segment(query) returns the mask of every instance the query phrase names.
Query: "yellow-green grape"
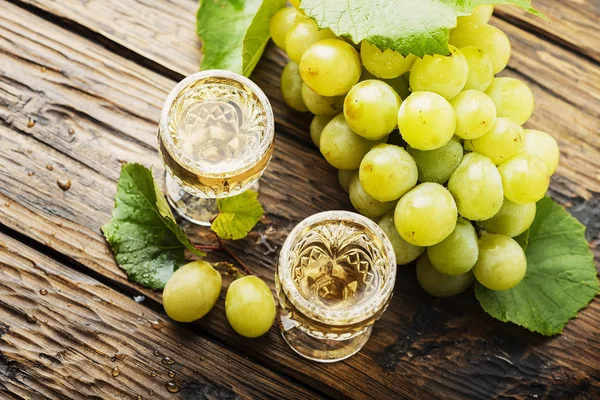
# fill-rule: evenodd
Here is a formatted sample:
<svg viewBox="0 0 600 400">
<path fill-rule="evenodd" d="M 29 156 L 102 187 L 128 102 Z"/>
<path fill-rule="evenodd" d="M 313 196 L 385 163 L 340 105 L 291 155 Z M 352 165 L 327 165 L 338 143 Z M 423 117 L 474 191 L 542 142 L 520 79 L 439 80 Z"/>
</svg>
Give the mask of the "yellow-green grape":
<svg viewBox="0 0 600 400">
<path fill-rule="evenodd" d="M 376 140 L 385 136 L 395 129 L 397 124 L 397 117 L 401 102 L 399 95 L 387 84 L 378 80 L 366 80 L 355 85 L 348 93 L 344 101 L 343 108 L 345 119 L 352 130 L 357 134 L 371 140 Z"/>
<path fill-rule="evenodd" d="M 305 83 L 314 91 L 324 96 L 341 96 L 346 94 L 359 80 L 362 71 L 359 54 L 353 46 L 341 40 L 333 39 L 328 39 L 317 42 L 306 51 L 302 57 L 300 64 L 300 69 L 301 75 Z"/>
<path fill-rule="evenodd" d="M 377 143 L 384 142 L 388 138 L 383 138 L 378 141 L 370 141 L 354 133 L 345 121 L 344 115 L 341 113 L 331 120 L 325 127 L 322 132 L 320 139 L 320 151 L 327 161 L 334 167 L 338 169 L 358 169 L 361 161 L 365 154 Z"/>
<path fill-rule="evenodd" d="M 499 212 L 493 217 L 480 223 L 485 230 L 493 233 L 500 234 L 511 237 L 515 237 L 526 231 L 534 221 L 536 213 L 536 203 L 517 204 L 505 198 L 502 206 Z"/>
<path fill-rule="evenodd" d="M 493 101 L 496 106 L 498 117 L 504 117 L 509 118 L 521 125 L 527 121 L 533 112 L 534 106 L 534 100 L 533 95 L 529 87 L 523 82 L 515 78 L 503 77 L 498 77 L 493 80 L 491 84 L 485 92 Z"/>
<path fill-rule="evenodd" d="M 479 258 L 473 269 L 474 276 L 482 285 L 492 290 L 507 290 L 512 288 L 518 284 L 524 278 L 527 268 L 527 262 L 526 257 L 521 247 L 511 238 L 507 236 L 495 234 L 485 234 L 479 241 Z"/>
<path fill-rule="evenodd" d="M 508 63 L 511 53 L 511 47 L 510 42 L 506 34 L 496 27 L 484 23 L 474 22 L 470 22 L 459 25 L 450 31 L 449 43 L 454 46 L 461 48 L 468 46 L 474 46 L 478 48 L 488 55 L 492 62 L 494 75 L 498 73 L 504 69 Z"/>
<path fill-rule="evenodd" d="M 399 234 L 396 229 L 394 221 L 394 212 L 390 211 L 382 217 L 378 224 L 390 240 L 396 257 L 396 261 L 398 265 L 402 265 L 407 264 L 413 261 L 421 255 L 425 251 L 425 247 L 416 246 L 405 241 Z"/>
<path fill-rule="evenodd" d="M 457 207 L 451 194 L 441 185 L 434 183 L 422 183 L 404 195 L 397 204 L 395 211 L 394 219 L 397 231 L 405 241 L 417 246 L 431 246 L 442 241 L 454 230 L 457 219 Z"/>
<path fill-rule="evenodd" d="M 333 39 L 337 36 L 329 29 L 319 29 L 315 21 L 309 18 L 297 18 L 295 22 L 286 34 L 285 41 L 285 49 L 290 59 L 299 64 L 305 51 L 312 45 L 320 40 L 329 39 Z"/>
<path fill-rule="evenodd" d="M 319 95 L 311 89 L 305 84 L 302 85 L 302 98 L 309 111 L 315 115 L 332 116 L 336 115 L 341 112 L 342 112 L 344 104 L 344 97 L 342 96 L 328 97 Z"/>
<path fill-rule="evenodd" d="M 459 214 L 465 218 L 476 221 L 489 219 L 495 215 L 501 208 L 504 197 L 502 180 L 499 171 L 492 161 L 487 157 L 477 153 L 470 153 L 465 155 L 461 163 L 451 176 L 448 185 L 448 189 L 453 195 L 457 205 Z"/>
<path fill-rule="evenodd" d="M 455 131 L 456 125 L 456 117 L 453 109 L 450 103 L 444 97 L 432 92 L 413 92 L 401 105 L 398 115 L 398 126 L 403 139 L 412 147 L 419 150 L 432 150 L 444 146 L 452 137 Z"/>
<path fill-rule="evenodd" d="M 302 0 L 289 0 L 290 4 L 297 9 L 300 7 L 301 1 Z"/>
<path fill-rule="evenodd" d="M 474 139 L 484 135 L 492 129 L 496 120 L 496 109 L 492 100 L 485 94 L 479 91 L 473 90 L 467 90 L 462 92 L 450 101 L 455 113 L 457 121 L 455 135 L 463 139 Z"/>
<path fill-rule="evenodd" d="M 513 157 L 499 166 L 498 169 L 501 175 L 504 189 L 504 195 L 510 200 L 519 204 L 523 204 L 536 202 L 543 198 L 549 186 L 550 179 L 550 175 L 545 163 L 540 158 L 525 154 L 521 154 Z"/>
<path fill-rule="evenodd" d="M 358 174 L 358 171 L 354 170 L 338 170 L 338 179 L 339 183 L 343 190 L 347 193 L 349 193 L 349 190 L 350 182 L 352 178 L 355 174 Z"/>
<path fill-rule="evenodd" d="M 226 315 L 229 322 L 233 329 L 239 334 L 245 337 L 255 338 L 264 334 L 269 330 L 273 323 L 276 315 L 276 311 L 275 302 L 271 291 L 265 282 L 258 277 L 249 275 L 236 280 L 230 284 L 226 294 L 225 305 Z"/>
<path fill-rule="evenodd" d="M 368 71 L 378 78 L 387 79 L 397 78 L 406 72 L 410 70 L 417 57 L 411 54 L 405 57 L 401 54 L 390 49 L 382 51 L 376 46 L 369 43 L 364 39 L 361 44 L 360 53 L 363 64 Z"/>
<path fill-rule="evenodd" d="M 490 20 L 494 10 L 494 5 L 481 5 L 474 8 L 472 14 L 467 16 L 457 17 L 457 24 L 462 24 L 470 22 L 475 22 L 486 23 Z"/>
<path fill-rule="evenodd" d="M 471 286 L 474 280 L 472 272 L 470 271 L 462 275 L 454 276 L 443 274 L 437 271 L 431 264 L 425 253 L 417 261 L 416 273 L 418 282 L 423 289 L 432 296 L 445 298 L 454 296 L 460 294 Z"/>
<path fill-rule="evenodd" d="M 216 302 L 220 293 L 222 280 L 220 275 L 207 261 L 194 261 L 183 266 L 173 273 L 167 282 L 163 292 L 163 305 L 168 316 L 172 319 L 179 322 L 191 322 L 200 319 L 212 309 Z"/>
<path fill-rule="evenodd" d="M 523 149 L 523 130 L 521 126 L 510 119 L 506 118 L 497 118 L 495 123 L 490 131 L 484 135 L 475 139 L 465 142 L 465 148 L 489 157 L 496 165 L 500 164 L 517 154 Z"/>
<path fill-rule="evenodd" d="M 426 151 L 416 150 L 409 146 L 407 148 L 407 152 L 413 157 L 418 169 L 418 180 L 421 182 L 433 182 L 441 184 L 446 183 L 461 161 L 463 157 L 463 147 L 457 140 L 451 139 L 446 145 L 434 150 Z"/>
<path fill-rule="evenodd" d="M 531 155 L 540 158 L 546 165 L 551 176 L 555 172 L 559 162 L 560 153 L 558 145 L 556 141 L 552 136 L 545 132 L 537 130 L 530 130 L 526 129 L 524 132 L 524 142 L 523 153 Z"/>
<path fill-rule="evenodd" d="M 395 207 L 396 203 L 395 201 L 387 202 L 381 202 L 369 196 L 361 186 L 358 174 L 353 174 L 350 180 L 349 191 L 349 198 L 354 208 L 361 214 L 370 218 L 380 217 Z"/>
<path fill-rule="evenodd" d="M 282 95 L 285 102 L 289 107 L 297 111 L 303 112 L 307 112 L 308 110 L 302 98 L 302 88 L 303 82 L 299 70 L 299 65 L 291 60 L 284 68 L 282 74 L 280 82 Z"/>
<path fill-rule="evenodd" d="M 459 217 L 456 227 L 453 232 L 445 239 L 434 246 L 428 247 L 427 252 L 429 260 L 436 270 L 444 274 L 455 276 L 464 274 L 469 271 L 475 264 L 478 258 L 478 241 L 477 234 L 471 223 Z"/>
<path fill-rule="evenodd" d="M 371 149 L 364 157 L 360 163 L 359 174 L 360 183 L 365 192 L 371 197 L 382 202 L 392 201 L 399 198 L 417 184 L 418 172 L 417 167 L 412 157 L 402 148 L 398 146 L 387 144 L 378 144 Z"/>
<path fill-rule="evenodd" d="M 327 116 L 315 115 L 312 120 L 310 126 L 310 135 L 313 142 L 317 147 L 320 147 L 320 140 L 322 132 L 327 124 L 334 118 L 331 116 Z"/>
<path fill-rule="evenodd" d="M 276 45 L 285 51 L 285 39 L 287 33 L 295 23 L 299 12 L 294 8 L 288 6 L 277 11 L 273 16 L 270 22 L 270 35 Z"/>
<path fill-rule="evenodd" d="M 439 54 L 430 55 L 426 55 L 422 58 L 417 59 L 412 67 L 410 75 L 410 87 L 413 92 L 420 91 L 427 91 L 437 93 L 448 100 L 452 99 L 461 92 L 468 78 L 468 65 L 466 60 L 459 50 L 453 46 L 449 46 L 450 53 L 447 57 Z"/>
<path fill-rule="evenodd" d="M 494 77 L 493 67 L 491 58 L 485 53 L 474 46 L 467 46 L 460 49 L 467 62 L 469 71 L 467 81 L 464 86 L 463 90 L 468 90 L 470 89 L 484 92 L 490 85 Z"/>
</svg>

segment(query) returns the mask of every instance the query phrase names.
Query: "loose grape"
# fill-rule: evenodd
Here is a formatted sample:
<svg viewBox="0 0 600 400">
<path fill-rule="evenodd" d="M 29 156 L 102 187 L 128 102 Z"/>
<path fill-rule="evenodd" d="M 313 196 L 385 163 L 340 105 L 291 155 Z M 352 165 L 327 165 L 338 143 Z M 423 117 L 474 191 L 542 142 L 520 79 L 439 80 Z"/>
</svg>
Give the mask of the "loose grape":
<svg viewBox="0 0 600 400">
<path fill-rule="evenodd" d="M 271 327 L 275 318 L 276 310 L 275 303 L 271 291 L 265 282 L 256 276 L 246 276 L 236 280 L 230 284 L 226 294 L 225 305 L 226 315 L 229 322 L 235 331 L 242 336 L 253 338 L 265 334 Z"/>
<path fill-rule="evenodd" d="M 341 96 L 346 94 L 359 80 L 361 73 L 361 67 L 360 58 L 355 48 L 351 45 L 341 40 L 333 39 L 326 39 L 316 43 L 307 50 L 302 57 L 300 64 L 300 69 L 301 75 L 305 83 L 314 91 L 324 96 Z"/>
<path fill-rule="evenodd" d="M 456 125 L 456 117 L 453 108 L 447 100 L 438 94 L 431 92 L 414 92 L 402 103 L 398 115 L 398 125 L 403 139 L 412 147 L 419 150 L 433 150 L 444 146 L 452 137 L 455 131 Z"/>
<path fill-rule="evenodd" d="M 394 250 L 397 264 L 402 265 L 407 264 L 413 261 L 421 255 L 425 251 L 424 247 L 416 246 L 407 242 L 401 237 L 396 229 L 394 221 L 394 212 L 390 211 L 382 217 L 378 224 L 386 234 L 390 241 Z"/>
<path fill-rule="evenodd" d="M 302 88 L 303 82 L 299 71 L 299 67 L 297 63 L 290 61 L 283 70 L 280 83 L 283 98 L 286 104 L 291 108 L 297 111 L 304 112 L 309 111 L 302 98 Z"/>
<path fill-rule="evenodd" d="M 439 54 L 430 55 L 426 55 L 422 58 L 417 59 L 412 66 L 410 77 L 410 87 L 413 92 L 418 91 L 425 91 L 434 92 L 449 100 L 453 98 L 461 92 L 468 78 L 468 65 L 466 60 L 460 51 L 455 46 L 449 46 L 450 53 L 447 57 Z"/>
<path fill-rule="evenodd" d="M 286 34 L 285 41 L 285 49 L 290 59 L 299 64 L 303 55 L 307 49 L 320 40 L 329 39 L 335 39 L 335 34 L 329 29 L 319 29 L 315 21 L 309 18 L 297 18 L 296 21 Z"/>
<path fill-rule="evenodd" d="M 433 296 L 440 297 L 451 297 L 460 294 L 471 286 L 474 280 L 472 272 L 470 271 L 462 275 L 454 276 L 442 274 L 433 267 L 425 254 L 418 258 L 416 270 L 417 279 L 421 287 L 428 293 Z"/>
<path fill-rule="evenodd" d="M 390 86 L 383 82 L 378 80 L 367 80 L 357 84 L 348 92 L 343 105 L 344 116 L 351 129 L 357 134 L 371 140 L 376 140 L 385 136 L 395 129 L 397 124 L 397 117 L 401 102 L 399 95 Z"/>
<path fill-rule="evenodd" d="M 462 139 L 474 139 L 484 135 L 492 129 L 496 120 L 496 109 L 492 100 L 485 94 L 479 91 L 473 90 L 465 90 L 450 101 L 456 116 L 457 122 L 455 134 Z"/>
<path fill-rule="evenodd" d="M 490 158 L 497 166 L 523 150 L 523 130 L 521 126 L 507 118 L 497 118 L 495 123 L 490 131 L 484 135 L 475 139 L 465 142 L 465 148 L 477 152 Z"/>
<path fill-rule="evenodd" d="M 499 29 L 491 25 L 477 22 L 470 22 L 459 25 L 450 31 L 449 43 L 454 46 L 461 48 L 467 46 L 474 46 L 480 49 L 490 57 L 493 67 L 493 73 L 496 74 L 503 70 L 508 63 L 511 53 L 511 47 L 510 42 L 506 34 Z"/>
<path fill-rule="evenodd" d="M 537 130 L 530 130 L 526 129 L 524 132 L 524 142 L 523 153 L 531 155 L 540 158 L 546 165 L 551 176 L 555 172 L 559 162 L 560 153 L 558 145 L 555 139 L 547 133 Z"/>
<path fill-rule="evenodd" d="M 490 85 L 494 77 L 493 67 L 491 58 L 485 53 L 474 46 L 467 46 L 460 49 L 467 62 L 469 71 L 468 78 L 463 90 L 468 90 L 470 89 L 484 92 Z"/>
<path fill-rule="evenodd" d="M 344 101 L 344 97 L 342 96 L 328 97 L 319 95 L 311 89 L 306 84 L 302 84 L 302 98 L 304 103 L 311 113 L 316 115 L 333 116 L 343 111 Z"/>
<path fill-rule="evenodd" d="M 504 195 L 510 200 L 518 204 L 533 203 L 543 198 L 549 186 L 550 176 L 545 163 L 537 157 L 524 154 L 520 154 L 513 157 L 499 166 L 498 169 L 502 178 L 504 190 Z"/>
<path fill-rule="evenodd" d="M 285 39 L 287 33 L 295 23 L 298 15 L 298 11 L 294 8 L 289 7 L 285 7 L 277 11 L 273 16 L 270 22 L 270 35 L 276 45 L 281 49 L 285 50 Z"/>
<path fill-rule="evenodd" d="M 427 253 L 429 260 L 436 270 L 443 274 L 455 276 L 464 274 L 470 270 L 475 264 L 478 258 L 478 240 L 476 232 L 473 226 L 467 221 L 459 218 L 456 226 L 453 232 L 445 239 L 439 243 L 428 248 Z"/>
<path fill-rule="evenodd" d="M 470 153 L 465 155 L 461 163 L 451 176 L 448 185 L 448 189 L 453 195 L 457 205 L 459 214 L 465 218 L 472 220 L 484 220 L 493 217 L 500 209 L 504 198 L 502 181 L 499 171 L 489 158 L 477 153 Z"/>
<path fill-rule="evenodd" d="M 349 198 L 354 208 L 361 214 L 370 218 L 380 217 L 395 207 L 396 203 L 395 201 L 389 202 L 381 202 L 369 196 L 361 186 L 358 174 L 353 174 L 350 180 L 349 191 Z"/>
<path fill-rule="evenodd" d="M 433 182 L 441 184 L 446 183 L 461 161 L 463 157 L 463 147 L 457 140 L 451 139 L 447 144 L 437 149 L 428 151 L 417 150 L 407 146 L 407 152 L 413 157 L 418 169 L 418 180 L 421 182 Z"/>
<path fill-rule="evenodd" d="M 517 242 L 507 236 L 494 234 L 485 234 L 479 241 L 479 258 L 473 269 L 474 276 L 482 285 L 492 290 L 507 290 L 517 285 L 522 280 L 525 275 L 527 267 L 527 261 L 524 252 Z"/>
<path fill-rule="evenodd" d="M 422 183 L 414 188 L 402 197 L 396 206 L 394 219 L 397 230 L 404 240 L 416 246 L 431 246 L 442 241 L 454 230 L 457 219 L 457 208 L 454 200 L 449 192 L 441 185 L 434 183 Z"/>
<path fill-rule="evenodd" d="M 191 322 L 200 319 L 212 309 L 216 302 L 219 296 L 221 288 L 221 276 L 207 261 L 194 261 L 183 266 L 173 273 L 167 282 L 163 292 L 163 305 L 168 316 L 172 319 L 179 322 Z"/>
<path fill-rule="evenodd" d="M 350 182 L 353 176 L 359 172 L 355 170 L 338 170 L 338 179 L 339 183 L 343 190 L 347 193 L 349 193 L 349 190 Z"/>
<path fill-rule="evenodd" d="M 470 22 L 475 22 L 486 23 L 490 20 L 494 10 L 494 5 L 481 5 L 474 8 L 472 14 L 467 16 L 457 17 L 457 24 L 462 24 Z"/>
<path fill-rule="evenodd" d="M 515 237 L 526 231 L 534 221 L 536 213 L 536 203 L 517 204 L 505 198 L 502 206 L 498 213 L 490 219 L 481 222 L 481 226 L 487 231 L 511 237 Z"/>
<path fill-rule="evenodd" d="M 485 93 L 491 98 L 496 106 L 498 117 L 505 117 L 511 119 L 520 125 L 524 124 L 528 120 L 532 113 L 534 108 L 534 101 L 532 92 L 525 83 L 517 79 L 506 77 L 499 77 L 494 79 Z"/>
<path fill-rule="evenodd" d="M 402 148 L 398 146 L 386 144 L 378 144 L 371 149 L 364 157 L 360 163 L 359 174 L 360 183 L 365 192 L 371 197 L 382 202 L 392 201 L 399 198 L 416 185 L 417 181 L 418 173 L 417 167 L 412 157 Z"/>
<path fill-rule="evenodd" d="M 312 120 L 310 126 L 310 132 L 311 138 L 314 144 L 318 147 L 320 147 L 320 140 L 322 132 L 327 124 L 334 118 L 331 116 L 327 116 L 315 115 Z"/>
<path fill-rule="evenodd" d="M 405 57 L 401 54 L 390 49 L 382 51 L 376 46 L 369 43 L 364 39 L 361 44 L 360 54 L 363 64 L 368 71 L 378 78 L 387 79 L 397 78 L 409 70 L 417 58 L 415 55 L 410 54 Z"/>
<path fill-rule="evenodd" d="M 333 166 L 338 169 L 358 169 L 361 161 L 365 154 L 377 143 L 385 142 L 386 137 L 378 141 L 370 141 L 354 133 L 345 121 L 344 115 L 341 113 L 331 120 L 323 130 L 320 139 L 320 148 L 321 152 L 327 161 Z"/>
</svg>

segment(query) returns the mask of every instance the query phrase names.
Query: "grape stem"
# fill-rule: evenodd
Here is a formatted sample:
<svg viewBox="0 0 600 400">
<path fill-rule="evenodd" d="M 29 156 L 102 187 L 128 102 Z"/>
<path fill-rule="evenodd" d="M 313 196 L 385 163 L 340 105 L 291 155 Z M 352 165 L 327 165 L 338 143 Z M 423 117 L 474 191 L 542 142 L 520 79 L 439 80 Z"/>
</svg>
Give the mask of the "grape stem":
<svg viewBox="0 0 600 400">
<path fill-rule="evenodd" d="M 224 252 L 232 258 L 239 265 L 240 265 L 244 272 L 250 275 L 253 275 L 252 271 L 248 267 L 232 250 L 227 247 L 219 236 L 215 234 L 215 236 L 218 242 L 218 245 L 195 245 L 196 248 L 203 251 L 220 251 Z"/>
</svg>

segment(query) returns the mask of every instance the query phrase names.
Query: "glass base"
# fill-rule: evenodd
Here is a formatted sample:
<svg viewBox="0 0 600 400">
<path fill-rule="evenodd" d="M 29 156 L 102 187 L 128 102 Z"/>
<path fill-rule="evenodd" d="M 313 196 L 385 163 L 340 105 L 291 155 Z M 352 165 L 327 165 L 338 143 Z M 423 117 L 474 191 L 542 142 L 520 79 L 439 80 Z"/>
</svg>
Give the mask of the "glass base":
<svg viewBox="0 0 600 400">
<path fill-rule="evenodd" d="M 348 339 L 343 340 L 321 339 L 313 337 L 297 327 L 297 323 L 280 310 L 278 314 L 278 324 L 282 335 L 287 344 L 298 354 L 305 358 L 318 362 L 329 363 L 344 360 L 357 353 L 367 342 L 372 332 L 372 326 L 369 326 L 363 333 Z"/>
<path fill-rule="evenodd" d="M 219 212 L 215 198 L 202 198 L 191 194 L 186 191 L 173 179 L 171 175 L 167 172 L 165 177 L 166 189 L 166 196 L 169 203 L 179 216 L 195 224 L 203 226 L 210 226 L 213 219 L 218 215 Z"/>
</svg>

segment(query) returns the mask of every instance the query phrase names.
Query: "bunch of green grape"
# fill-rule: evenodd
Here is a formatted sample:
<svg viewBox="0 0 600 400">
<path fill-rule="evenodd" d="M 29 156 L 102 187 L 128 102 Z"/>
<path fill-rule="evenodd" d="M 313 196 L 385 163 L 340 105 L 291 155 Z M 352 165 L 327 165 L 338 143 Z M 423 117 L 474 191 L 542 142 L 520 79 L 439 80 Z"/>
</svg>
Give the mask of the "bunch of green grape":
<svg viewBox="0 0 600 400">
<path fill-rule="evenodd" d="M 271 21 L 271 33 L 275 44 L 287 52 L 290 59 L 282 74 L 281 87 L 284 100 L 294 110 L 314 113 L 309 135 L 326 160 L 339 171 L 339 180 L 356 211 L 377 221 L 393 243 L 399 265 L 417 260 L 417 278 L 423 288 L 432 295 L 443 297 L 455 295 L 469 287 L 475 279 L 491 290 L 507 290 L 518 284 L 525 276 L 527 261 L 522 249 L 513 238 L 526 231 L 534 220 L 537 201 L 544 196 L 560 159 L 557 142 L 547 133 L 521 127 L 533 113 L 534 103 L 532 92 L 524 82 L 510 77 L 495 77 L 508 63 L 511 53 L 510 40 L 501 30 L 489 24 L 494 6 L 478 6 L 472 15 L 458 18 L 457 25 L 449 34 L 449 55 L 404 56 L 390 49 L 383 50 L 365 41 L 356 45 L 326 29 L 319 29 L 316 23 L 295 8 L 281 9 Z"/>
</svg>

